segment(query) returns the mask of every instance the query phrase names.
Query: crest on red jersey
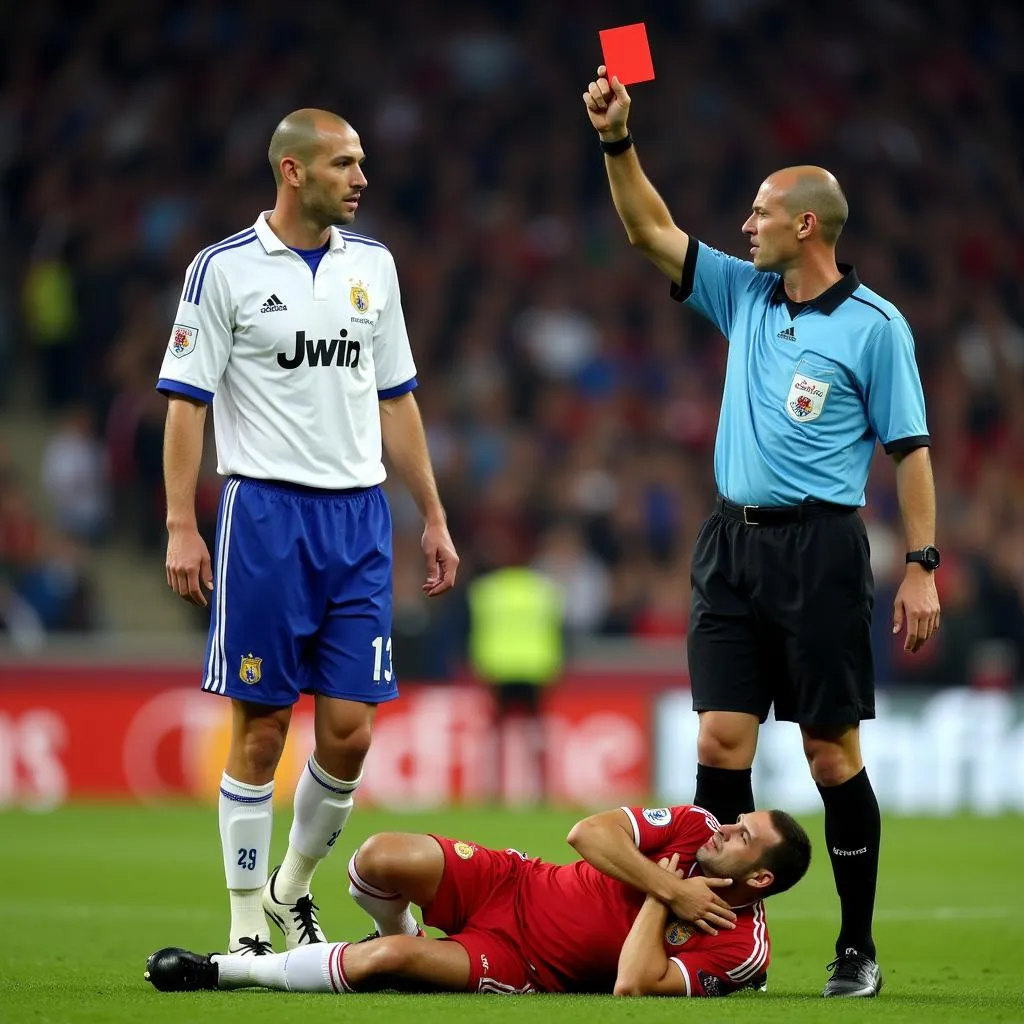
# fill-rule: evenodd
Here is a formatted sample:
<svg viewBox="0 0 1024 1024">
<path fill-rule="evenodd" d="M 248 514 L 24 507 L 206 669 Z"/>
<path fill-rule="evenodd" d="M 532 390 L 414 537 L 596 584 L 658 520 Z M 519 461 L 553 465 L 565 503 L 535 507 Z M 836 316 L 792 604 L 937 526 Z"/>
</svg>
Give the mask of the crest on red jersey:
<svg viewBox="0 0 1024 1024">
<path fill-rule="evenodd" d="M 659 808 L 646 808 L 642 810 L 642 816 L 651 826 L 662 827 L 670 823 L 672 816 L 670 808 L 664 807 Z"/>
<path fill-rule="evenodd" d="M 677 920 L 671 920 L 668 925 L 665 932 L 665 940 L 669 945 L 676 946 L 685 944 L 695 933 L 696 929 L 689 924 L 681 922 Z"/>
</svg>

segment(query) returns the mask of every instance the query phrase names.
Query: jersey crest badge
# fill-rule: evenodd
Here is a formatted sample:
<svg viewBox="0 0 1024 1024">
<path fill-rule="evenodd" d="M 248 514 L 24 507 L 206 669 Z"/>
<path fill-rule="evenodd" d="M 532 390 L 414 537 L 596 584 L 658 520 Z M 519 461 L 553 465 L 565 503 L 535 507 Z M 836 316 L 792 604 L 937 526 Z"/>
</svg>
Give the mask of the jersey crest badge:
<svg viewBox="0 0 1024 1024">
<path fill-rule="evenodd" d="M 370 307 L 370 301 L 367 289 L 362 282 L 357 282 L 350 288 L 350 301 L 355 310 L 360 313 L 366 313 Z"/>
<path fill-rule="evenodd" d="M 172 328 L 169 349 L 176 358 L 183 358 L 194 350 L 198 334 L 198 328 L 176 323 Z"/>
<path fill-rule="evenodd" d="M 464 860 L 468 860 L 472 858 L 475 852 L 475 848 L 471 844 L 460 841 L 456 841 L 453 847 L 454 851 L 459 858 Z"/>
<path fill-rule="evenodd" d="M 254 657 L 251 651 L 247 656 L 242 656 L 239 671 L 239 678 L 245 683 L 249 685 L 254 685 L 261 681 L 261 670 L 262 658 Z"/>
<path fill-rule="evenodd" d="M 821 415 L 831 384 L 799 373 L 794 375 L 786 402 L 786 409 L 791 418 L 800 423 L 807 423 L 816 419 Z"/>
<path fill-rule="evenodd" d="M 685 944 L 695 933 L 696 929 L 690 925 L 673 919 L 668 925 L 664 934 L 665 941 L 672 946 L 679 946 Z"/>
<path fill-rule="evenodd" d="M 642 810 L 642 817 L 651 825 L 657 827 L 662 827 L 668 825 L 672 819 L 671 810 L 665 806 L 661 808 L 646 808 Z"/>
</svg>

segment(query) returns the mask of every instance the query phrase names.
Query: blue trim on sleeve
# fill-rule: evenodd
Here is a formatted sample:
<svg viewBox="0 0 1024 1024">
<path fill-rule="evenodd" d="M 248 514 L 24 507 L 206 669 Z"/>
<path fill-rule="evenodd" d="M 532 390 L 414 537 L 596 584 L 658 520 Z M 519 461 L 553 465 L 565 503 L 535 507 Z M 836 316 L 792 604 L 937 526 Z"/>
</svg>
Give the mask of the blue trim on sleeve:
<svg viewBox="0 0 1024 1024">
<path fill-rule="evenodd" d="M 214 399 L 214 393 L 185 383 L 165 378 L 160 378 L 157 383 L 156 388 L 159 392 L 165 395 L 176 394 L 196 399 L 208 404 Z"/>
<path fill-rule="evenodd" d="M 378 400 L 385 400 L 398 397 L 415 389 L 418 385 L 417 377 L 414 377 L 400 385 L 383 390 L 378 390 Z"/>
<path fill-rule="evenodd" d="M 203 249 L 195 259 L 192 270 L 186 283 L 185 294 L 187 296 L 191 294 L 196 277 L 202 263 L 208 254 L 221 246 L 236 240 L 254 229 L 251 226 Z"/>
<path fill-rule="evenodd" d="M 225 251 L 250 244 L 257 240 L 255 229 L 251 230 L 234 242 L 221 244 L 208 252 L 203 259 L 203 265 L 193 286 L 193 296 L 186 299 L 197 306 L 199 303 L 206 273 L 213 257 Z"/>
</svg>

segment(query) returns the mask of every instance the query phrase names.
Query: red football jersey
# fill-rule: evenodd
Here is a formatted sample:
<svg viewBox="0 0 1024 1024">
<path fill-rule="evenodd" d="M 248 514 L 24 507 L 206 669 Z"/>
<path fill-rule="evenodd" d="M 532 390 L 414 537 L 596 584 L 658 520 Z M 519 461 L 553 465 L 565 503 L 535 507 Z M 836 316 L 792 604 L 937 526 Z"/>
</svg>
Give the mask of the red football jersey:
<svg viewBox="0 0 1024 1024">
<path fill-rule="evenodd" d="M 644 894 L 599 872 L 584 860 L 561 866 L 534 859 L 526 864 L 515 911 L 529 958 L 545 991 L 612 991 L 620 951 L 644 899 Z M 771 951 L 762 900 L 748 906 L 734 909 L 737 916 L 736 927 L 711 936 L 692 925 L 669 918 L 665 933 L 665 952 L 681 971 L 688 996 L 721 996 L 744 986 L 767 968 Z M 680 806 L 668 808 L 623 808 L 632 823 L 634 839 L 639 850 L 654 862 L 678 852 L 680 869 L 689 876 L 700 872 L 696 859 L 697 850 L 720 828 L 716 818 L 700 807 Z"/>
</svg>

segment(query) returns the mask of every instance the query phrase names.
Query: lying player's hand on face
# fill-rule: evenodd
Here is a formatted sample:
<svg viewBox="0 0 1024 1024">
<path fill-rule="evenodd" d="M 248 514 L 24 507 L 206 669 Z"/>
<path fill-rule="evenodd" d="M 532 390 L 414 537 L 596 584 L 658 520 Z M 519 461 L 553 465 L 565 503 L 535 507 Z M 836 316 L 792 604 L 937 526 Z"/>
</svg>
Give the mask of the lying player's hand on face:
<svg viewBox="0 0 1024 1024">
<path fill-rule="evenodd" d="M 707 933 L 716 936 L 719 929 L 734 929 L 736 916 L 725 900 L 714 891 L 717 888 L 724 888 L 732 885 L 732 880 L 712 877 L 695 877 L 680 880 L 677 887 L 677 894 L 669 903 L 670 908 L 680 921 L 688 921 Z"/>
<path fill-rule="evenodd" d="M 659 866 L 673 873 L 679 877 L 684 877 L 684 872 L 678 867 L 679 859 L 679 853 L 674 853 L 669 857 L 663 857 L 658 862 Z"/>
<path fill-rule="evenodd" d="M 601 134 L 617 137 L 625 135 L 630 103 L 630 98 L 625 88 L 614 75 L 609 83 L 606 66 L 602 65 L 597 68 L 597 79 L 589 84 L 587 91 L 582 96 L 593 127 Z"/>
</svg>

